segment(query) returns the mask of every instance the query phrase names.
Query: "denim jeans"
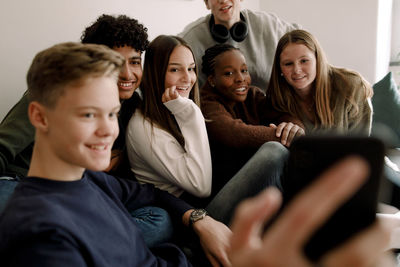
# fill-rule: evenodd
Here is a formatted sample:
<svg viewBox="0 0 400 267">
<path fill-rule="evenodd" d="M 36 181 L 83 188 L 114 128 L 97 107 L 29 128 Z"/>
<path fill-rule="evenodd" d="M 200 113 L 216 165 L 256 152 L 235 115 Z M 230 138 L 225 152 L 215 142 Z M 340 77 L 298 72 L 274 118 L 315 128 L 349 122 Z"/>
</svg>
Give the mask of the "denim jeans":
<svg viewBox="0 0 400 267">
<path fill-rule="evenodd" d="M 171 239 L 173 231 L 173 225 L 168 213 L 163 209 L 156 207 L 151 206 L 147 206 L 130 212 L 133 220 L 141 231 L 145 240 L 146 244 L 150 247 L 163 243 Z M 7 201 L 13 192 L 15 188 L 18 183 L 17 179 L 10 177 L 0 177 L 0 214 L 4 209 Z"/>
<path fill-rule="evenodd" d="M 0 214 L 3 211 L 9 198 L 14 191 L 15 188 L 18 183 L 18 181 L 16 178 L 4 176 L 1 176 L 0 179 Z"/>
<path fill-rule="evenodd" d="M 267 142 L 261 146 L 258 150 L 248 161 L 230 180 L 218 193 L 206 208 L 212 217 L 228 225 L 233 215 L 235 209 L 239 203 L 246 198 L 254 196 L 269 186 L 274 186 L 281 190 L 281 177 L 284 171 L 284 167 L 289 155 L 289 150 L 278 142 Z"/>
<path fill-rule="evenodd" d="M 168 212 L 161 208 L 152 206 L 145 206 L 147 207 L 140 208 L 130 212 L 134 221 L 138 227 L 141 231 L 145 241 L 147 245 L 151 248 L 157 245 L 164 243 L 168 241 L 172 238 L 173 234 L 173 225 Z"/>
</svg>

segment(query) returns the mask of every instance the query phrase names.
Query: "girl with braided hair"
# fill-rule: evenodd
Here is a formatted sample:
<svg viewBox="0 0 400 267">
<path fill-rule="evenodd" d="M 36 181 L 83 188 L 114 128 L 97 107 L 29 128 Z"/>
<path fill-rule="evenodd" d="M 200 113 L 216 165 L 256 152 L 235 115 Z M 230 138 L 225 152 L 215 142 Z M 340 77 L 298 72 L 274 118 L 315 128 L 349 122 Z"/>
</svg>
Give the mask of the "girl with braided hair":
<svg viewBox="0 0 400 267">
<path fill-rule="evenodd" d="M 202 70 L 207 77 L 207 81 L 201 90 L 202 111 L 207 121 L 207 131 L 209 136 L 213 165 L 213 187 L 218 188 L 234 175 L 252 156 L 258 157 L 260 153 L 259 149 L 264 151 L 264 165 L 268 162 L 285 162 L 275 151 L 277 149 L 285 151 L 295 137 L 304 134 L 304 130 L 298 125 L 303 125 L 298 121 L 283 113 L 279 113 L 273 110 L 264 93 L 257 87 L 251 85 L 251 79 L 244 56 L 238 48 L 228 44 L 219 44 L 207 49 L 203 57 Z"/>
</svg>

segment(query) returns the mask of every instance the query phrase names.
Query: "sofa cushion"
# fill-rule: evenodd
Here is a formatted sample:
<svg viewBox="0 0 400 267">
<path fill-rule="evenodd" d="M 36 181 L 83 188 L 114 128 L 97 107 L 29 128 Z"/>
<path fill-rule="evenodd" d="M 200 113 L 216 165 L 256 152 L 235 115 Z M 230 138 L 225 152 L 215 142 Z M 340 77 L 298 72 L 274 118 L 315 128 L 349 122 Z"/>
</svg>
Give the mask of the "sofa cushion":
<svg viewBox="0 0 400 267">
<path fill-rule="evenodd" d="M 379 125 L 384 125 L 388 127 L 392 132 L 394 137 L 390 143 L 396 147 L 400 147 L 400 93 L 390 71 L 387 75 L 375 84 L 373 86 L 374 94 L 372 98 L 373 114 L 372 135 L 376 135 L 379 136 Z"/>
</svg>

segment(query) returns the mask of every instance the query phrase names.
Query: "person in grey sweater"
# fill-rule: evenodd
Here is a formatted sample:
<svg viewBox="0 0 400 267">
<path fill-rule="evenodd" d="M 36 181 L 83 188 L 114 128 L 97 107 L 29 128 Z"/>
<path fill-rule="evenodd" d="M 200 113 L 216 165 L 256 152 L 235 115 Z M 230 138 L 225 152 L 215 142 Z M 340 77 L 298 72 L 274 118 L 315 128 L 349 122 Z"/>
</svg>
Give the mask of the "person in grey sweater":
<svg viewBox="0 0 400 267">
<path fill-rule="evenodd" d="M 227 43 L 239 48 L 242 52 L 248 63 L 248 70 L 252 77 L 253 85 L 259 87 L 265 92 L 268 87 L 275 50 L 278 41 L 283 34 L 294 29 L 300 28 L 300 25 L 289 23 L 280 19 L 274 14 L 265 12 L 253 11 L 246 9 L 241 10 L 241 0 L 220 1 L 216 0 L 204 0 L 207 9 L 211 10 L 211 14 L 200 18 L 186 26 L 182 32 L 178 34 L 181 37 L 191 46 L 195 55 L 197 63 L 201 66 L 202 62 L 202 57 L 206 49 L 218 43 Z M 199 76 L 199 86 L 202 87 L 207 79 L 205 75 L 201 73 Z"/>
</svg>

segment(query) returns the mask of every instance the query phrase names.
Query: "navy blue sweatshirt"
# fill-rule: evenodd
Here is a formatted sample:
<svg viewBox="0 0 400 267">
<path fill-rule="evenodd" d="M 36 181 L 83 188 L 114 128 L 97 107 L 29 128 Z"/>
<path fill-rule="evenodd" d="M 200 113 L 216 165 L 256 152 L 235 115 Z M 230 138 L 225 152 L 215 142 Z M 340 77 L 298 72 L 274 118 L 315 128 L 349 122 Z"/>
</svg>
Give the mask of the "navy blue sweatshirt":
<svg viewBox="0 0 400 267">
<path fill-rule="evenodd" d="M 131 210 L 150 205 L 158 206 L 167 210 L 173 218 L 180 221 L 185 211 L 192 207 L 166 192 L 158 190 L 151 185 L 140 185 L 136 182 L 124 179 L 118 179 L 101 172 L 86 171 L 81 180 L 70 182 L 64 182 L 31 177 L 25 178 L 19 183 L 6 208 L 0 219 L 0 257 L 2 266 L 101 266 L 190 266 L 182 252 L 175 246 L 171 244 L 165 244 L 150 251 L 146 246 L 139 230 L 134 223 L 127 210 Z"/>
</svg>

